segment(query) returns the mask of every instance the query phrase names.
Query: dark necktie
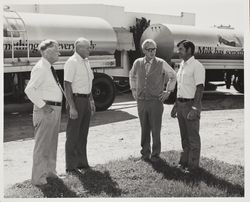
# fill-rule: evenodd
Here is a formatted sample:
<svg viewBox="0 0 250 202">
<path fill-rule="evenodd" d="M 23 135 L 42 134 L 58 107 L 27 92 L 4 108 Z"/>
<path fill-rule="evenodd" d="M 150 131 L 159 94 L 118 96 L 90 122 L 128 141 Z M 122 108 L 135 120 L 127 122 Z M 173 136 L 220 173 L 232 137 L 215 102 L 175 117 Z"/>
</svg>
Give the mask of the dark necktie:
<svg viewBox="0 0 250 202">
<path fill-rule="evenodd" d="M 65 92 L 64 91 L 59 81 L 59 79 L 55 70 L 53 66 L 51 66 L 51 71 L 55 80 L 61 91 L 65 97 L 66 98 Z M 66 100 L 67 102 L 67 99 Z"/>
<path fill-rule="evenodd" d="M 60 85 L 59 79 L 55 70 L 53 66 L 51 66 L 51 70 L 54 78 L 58 85 Z"/>
</svg>

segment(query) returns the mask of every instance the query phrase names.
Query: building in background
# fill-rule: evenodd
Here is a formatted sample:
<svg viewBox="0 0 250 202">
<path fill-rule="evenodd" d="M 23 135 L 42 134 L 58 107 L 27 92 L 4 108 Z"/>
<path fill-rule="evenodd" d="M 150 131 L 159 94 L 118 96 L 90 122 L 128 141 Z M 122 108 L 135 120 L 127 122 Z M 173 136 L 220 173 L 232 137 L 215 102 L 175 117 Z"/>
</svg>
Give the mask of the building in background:
<svg viewBox="0 0 250 202">
<path fill-rule="evenodd" d="M 85 16 L 99 17 L 107 21 L 114 27 L 123 27 L 128 28 L 135 24 L 135 18 L 143 18 L 150 19 L 151 24 L 162 22 L 161 23 L 171 24 L 186 25 L 190 25 L 195 26 L 195 14 L 193 13 L 182 12 L 179 16 L 172 15 L 168 15 L 145 13 L 129 12 L 125 11 L 124 7 L 120 6 L 107 5 L 101 4 L 51 4 L 43 5 L 39 4 L 20 5 L 16 4 L 14 5 L 9 5 L 12 9 L 21 12 L 47 13 L 52 14 L 74 15 Z"/>
</svg>

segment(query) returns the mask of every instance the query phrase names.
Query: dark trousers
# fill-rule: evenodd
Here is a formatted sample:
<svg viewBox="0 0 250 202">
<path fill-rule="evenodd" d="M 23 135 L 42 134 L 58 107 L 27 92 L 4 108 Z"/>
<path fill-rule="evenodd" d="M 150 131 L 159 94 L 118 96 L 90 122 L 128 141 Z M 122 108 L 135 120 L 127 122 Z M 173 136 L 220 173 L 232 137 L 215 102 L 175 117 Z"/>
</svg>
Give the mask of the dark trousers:
<svg viewBox="0 0 250 202">
<path fill-rule="evenodd" d="M 163 103 L 159 100 L 138 100 L 137 103 L 139 117 L 140 121 L 141 129 L 141 153 L 143 157 L 149 157 L 151 153 L 150 142 L 151 137 L 150 136 L 151 131 L 152 133 L 152 138 L 153 142 L 152 149 L 152 153 L 151 157 L 158 156 L 160 155 L 161 149 L 161 143 L 160 136 L 162 121 L 163 107 Z"/>
<path fill-rule="evenodd" d="M 74 97 L 75 106 L 78 113 L 78 118 L 76 119 L 72 119 L 68 118 L 68 120 L 66 132 L 66 143 L 65 147 L 66 161 L 66 169 L 69 170 L 75 169 L 81 167 L 88 166 L 87 153 L 87 139 L 91 114 L 91 109 L 90 105 L 89 98 L 81 97 Z M 68 111 L 69 113 L 69 108 Z"/>
<path fill-rule="evenodd" d="M 199 165 L 200 156 L 201 144 L 199 132 L 200 122 L 200 115 L 197 116 L 195 120 L 189 120 L 188 121 L 187 116 L 191 109 L 193 102 L 194 101 L 191 101 L 187 102 L 177 102 L 177 115 L 180 131 L 181 136 L 181 140 L 183 151 L 181 154 L 180 160 L 180 164 L 181 164 L 190 168 L 197 168 Z"/>
</svg>

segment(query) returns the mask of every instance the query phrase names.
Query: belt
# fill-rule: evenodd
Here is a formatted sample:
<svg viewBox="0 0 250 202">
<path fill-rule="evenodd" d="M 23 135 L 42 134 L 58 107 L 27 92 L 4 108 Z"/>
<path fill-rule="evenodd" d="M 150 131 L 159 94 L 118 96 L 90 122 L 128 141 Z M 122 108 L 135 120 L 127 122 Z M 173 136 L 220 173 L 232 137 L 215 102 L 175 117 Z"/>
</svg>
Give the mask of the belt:
<svg viewBox="0 0 250 202">
<path fill-rule="evenodd" d="M 182 102 L 186 102 L 193 101 L 195 99 L 185 98 L 177 98 L 177 101 Z"/>
<path fill-rule="evenodd" d="M 46 101 L 45 100 L 46 104 L 56 106 L 62 106 L 62 103 L 60 102 Z"/>
<path fill-rule="evenodd" d="M 73 93 L 73 96 L 78 97 L 84 97 L 89 98 L 90 96 L 90 94 L 85 94 Z"/>
</svg>

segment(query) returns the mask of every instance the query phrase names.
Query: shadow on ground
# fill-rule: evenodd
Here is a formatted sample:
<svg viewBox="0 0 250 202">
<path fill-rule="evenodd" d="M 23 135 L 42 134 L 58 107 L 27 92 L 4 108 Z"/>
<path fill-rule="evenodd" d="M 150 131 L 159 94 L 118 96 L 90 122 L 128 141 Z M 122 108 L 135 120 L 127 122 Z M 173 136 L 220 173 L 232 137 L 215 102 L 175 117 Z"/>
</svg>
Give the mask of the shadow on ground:
<svg viewBox="0 0 250 202">
<path fill-rule="evenodd" d="M 244 197 L 244 167 L 202 157 L 200 164 L 201 168 L 191 174 L 186 174 L 181 170 L 176 167 L 174 163 L 180 158 L 180 151 L 168 151 L 161 154 L 161 159 L 157 162 L 147 162 L 143 161 L 138 158 L 131 157 L 127 160 L 113 161 L 103 165 L 97 165 L 93 168 L 73 173 L 75 174 L 64 175 L 62 179 L 48 179 L 48 184 L 38 187 L 31 184 L 29 180 L 16 184 L 5 190 L 4 195 L 7 198 L 42 198 L 46 197 L 50 198 L 69 197 Z"/>
<path fill-rule="evenodd" d="M 218 110 L 237 109 L 244 109 L 244 95 L 233 95 L 220 92 L 216 92 L 218 93 L 208 93 L 203 95 L 202 106 L 202 110 L 205 111 Z"/>
<path fill-rule="evenodd" d="M 4 118 L 4 142 L 7 142 L 19 140 L 29 139 L 34 137 L 34 129 L 32 123 L 32 114 L 7 114 Z M 119 110 L 109 110 L 101 112 L 96 112 L 96 114 L 91 118 L 90 127 L 119 122 L 125 121 L 133 119 L 136 119 L 137 117 L 130 114 L 126 112 Z M 61 122 L 60 132 L 62 132 L 66 131 L 67 121 L 67 116 L 64 112 L 62 115 Z"/>
<path fill-rule="evenodd" d="M 212 187 L 220 187 L 220 189 L 225 190 L 226 190 L 228 195 L 231 196 L 236 196 L 241 195 L 239 196 L 244 196 L 244 188 L 241 186 L 237 184 L 236 185 L 231 183 L 212 174 L 204 168 L 200 168 L 188 174 L 186 174 L 179 169 L 175 167 L 170 166 L 164 159 L 160 159 L 158 162 L 152 163 L 151 164 L 154 169 L 158 172 L 163 174 L 164 178 L 168 180 L 177 180 L 182 181 L 186 184 L 192 185 L 193 186 L 197 185 L 201 182 L 205 183 L 207 186 Z"/>
<path fill-rule="evenodd" d="M 103 193 L 103 194 L 108 196 L 111 197 L 117 197 L 121 196 L 122 190 L 118 188 L 120 187 L 118 185 L 111 177 L 109 171 L 106 170 L 102 172 L 101 171 L 89 169 L 82 174 L 80 174 L 78 175 L 83 187 L 89 195 L 93 196 L 97 196 Z"/>
<path fill-rule="evenodd" d="M 32 112 L 27 113 L 24 107 L 17 112 L 16 113 L 7 106 L 5 106 L 6 110 L 4 116 L 4 142 L 20 140 L 33 138 L 34 134 L 33 135 L 32 116 Z M 137 117 L 126 112 L 121 110 L 131 108 L 136 108 L 136 104 L 131 97 L 131 94 L 127 94 L 116 98 L 117 102 L 113 104 L 111 109 L 101 112 L 97 112 L 91 120 L 90 127 L 107 124 L 129 120 L 137 118 Z M 235 109 L 244 109 L 244 95 L 233 95 L 229 93 L 221 92 L 216 92 L 212 93 L 204 93 L 202 104 L 204 106 L 202 107 L 203 111 Z M 67 116 L 65 112 L 63 112 L 62 115 L 61 127 L 60 132 L 65 131 L 67 122 Z"/>
</svg>

